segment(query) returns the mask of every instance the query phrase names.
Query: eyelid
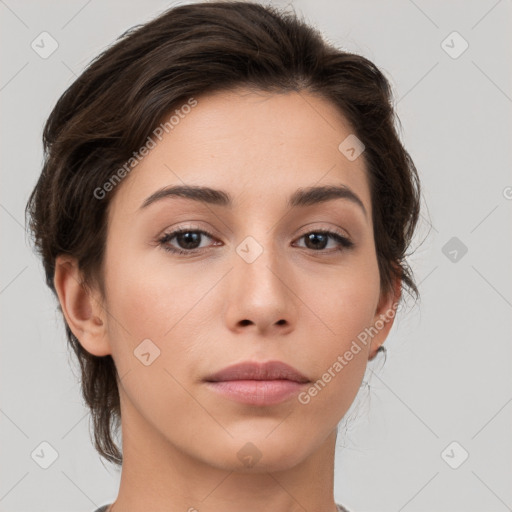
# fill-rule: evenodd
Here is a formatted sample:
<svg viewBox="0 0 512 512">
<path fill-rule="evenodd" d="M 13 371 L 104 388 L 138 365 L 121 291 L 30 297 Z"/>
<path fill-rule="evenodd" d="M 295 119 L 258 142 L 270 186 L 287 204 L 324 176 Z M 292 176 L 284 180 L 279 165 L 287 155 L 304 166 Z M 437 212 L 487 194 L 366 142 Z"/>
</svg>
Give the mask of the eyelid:
<svg viewBox="0 0 512 512">
<path fill-rule="evenodd" d="M 351 240 L 351 237 L 347 230 L 344 230 L 334 225 L 330 225 L 326 227 L 325 224 L 322 226 L 316 226 L 317 223 L 311 223 L 301 229 L 296 237 L 297 238 L 313 232 L 324 232 L 335 233 L 344 238 Z"/>
<path fill-rule="evenodd" d="M 182 225 L 179 224 L 171 227 L 166 228 L 159 233 L 155 238 L 156 242 L 166 235 L 176 234 L 180 232 L 187 231 L 200 232 L 212 238 L 218 238 L 217 235 L 213 234 L 213 229 L 201 227 L 200 225 L 196 225 L 189 223 L 194 221 L 190 221 Z"/>
</svg>

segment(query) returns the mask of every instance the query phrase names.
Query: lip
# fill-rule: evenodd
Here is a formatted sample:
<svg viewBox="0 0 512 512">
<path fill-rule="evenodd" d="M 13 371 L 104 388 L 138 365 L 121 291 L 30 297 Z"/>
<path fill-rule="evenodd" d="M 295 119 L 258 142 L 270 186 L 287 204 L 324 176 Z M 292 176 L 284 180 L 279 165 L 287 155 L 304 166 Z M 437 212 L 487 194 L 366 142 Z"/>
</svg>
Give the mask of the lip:
<svg viewBox="0 0 512 512">
<path fill-rule="evenodd" d="M 295 368 L 287 364 L 280 361 L 271 361 L 263 363 L 252 361 L 248 361 L 226 367 L 218 372 L 207 377 L 205 380 L 209 382 L 216 382 L 240 380 L 255 380 L 259 381 L 266 380 L 286 380 L 301 383 L 309 382 L 309 379 L 302 374 Z"/>
<path fill-rule="evenodd" d="M 296 369 L 280 361 L 271 361 L 263 363 L 248 361 L 227 367 L 220 371 L 207 377 L 205 381 L 209 388 L 227 398 L 245 404 L 262 406 L 279 404 L 297 394 L 310 380 Z"/>
</svg>

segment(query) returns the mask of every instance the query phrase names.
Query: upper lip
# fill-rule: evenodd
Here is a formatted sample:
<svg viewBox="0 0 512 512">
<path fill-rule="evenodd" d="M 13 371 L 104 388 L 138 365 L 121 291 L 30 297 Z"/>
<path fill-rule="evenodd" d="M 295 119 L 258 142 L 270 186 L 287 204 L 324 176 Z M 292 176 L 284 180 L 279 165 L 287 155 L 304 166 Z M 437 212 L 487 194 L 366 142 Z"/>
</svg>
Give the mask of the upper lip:
<svg viewBox="0 0 512 512">
<path fill-rule="evenodd" d="M 279 361 L 271 361 L 263 363 L 251 361 L 247 361 L 227 367 L 214 374 L 208 376 L 205 380 L 209 382 L 214 382 L 240 380 L 288 380 L 303 383 L 309 382 L 309 379 L 299 372 L 298 370 L 287 364 Z"/>
</svg>

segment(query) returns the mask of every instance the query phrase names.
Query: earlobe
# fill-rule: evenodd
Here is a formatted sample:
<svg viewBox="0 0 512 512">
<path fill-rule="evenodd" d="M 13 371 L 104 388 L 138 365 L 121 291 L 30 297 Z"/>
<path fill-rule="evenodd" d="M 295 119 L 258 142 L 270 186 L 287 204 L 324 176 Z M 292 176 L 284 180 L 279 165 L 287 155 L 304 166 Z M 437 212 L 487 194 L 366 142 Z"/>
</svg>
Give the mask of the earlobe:
<svg viewBox="0 0 512 512">
<path fill-rule="evenodd" d="M 76 259 L 69 256 L 60 255 L 56 259 L 54 284 L 65 319 L 71 330 L 85 350 L 94 355 L 101 357 L 112 353 L 106 335 L 106 316 L 99 297 L 85 286 Z"/>
<path fill-rule="evenodd" d="M 372 339 L 368 359 L 373 360 L 376 356 L 380 348 L 384 349 L 383 345 L 392 327 L 396 315 L 397 309 L 401 294 L 401 280 L 397 278 L 391 291 L 387 294 L 382 294 L 374 317 L 373 327 L 376 332 Z"/>
</svg>

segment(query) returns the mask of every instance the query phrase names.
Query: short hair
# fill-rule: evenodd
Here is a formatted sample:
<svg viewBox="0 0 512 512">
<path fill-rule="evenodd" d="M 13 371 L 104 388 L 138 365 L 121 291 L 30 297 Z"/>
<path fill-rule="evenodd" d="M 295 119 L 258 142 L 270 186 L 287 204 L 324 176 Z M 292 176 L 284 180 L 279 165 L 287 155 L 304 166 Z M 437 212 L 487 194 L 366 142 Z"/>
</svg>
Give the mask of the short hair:
<svg viewBox="0 0 512 512">
<path fill-rule="evenodd" d="M 366 165 L 371 196 L 375 246 L 382 292 L 390 292 L 397 279 L 414 295 L 420 296 L 405 256 L 419 216 L 420 184 L 414 163 L 400 141 L 396 130 L 391 88 L 383 73 L 365 57 L 336 48 L 325 40 L 320 32 L 294 14 L 256 3 L 219 1 L 177 6 L 168 10 L 149 22 L 132 28 L 121 35 L 115 43 L 94 59 L 59 99 L 46 122 L 43 135 L 44 161 L 42 171 L 26 207 L 29 229 L 44 266 L 46 282 L 55 295 L 54 278 L 56 257 L 60 254 L 69 254 L 77 259 L 85 287 L 96 284 L 104 295 L 102 272 L 106 244 L 108 207 L 118 187 L 99 199 L 95 191 L 110 179 L 116 169 L 122 168 L 169 112 L 190 98 L 211 92 L 226 91 L 239 86 L 275 93 L 303 91 L 318 95 L 337 107 L 365 148 L 362 156 Z M 82 395 L 91 412 L 94 425 L 94 445 L 100 455 L 114 464 L 122 465 L 122 453 L 112 436 L 120 427 L 120 404 L 115 365 L 111 356 L 96 357 L 84 349 L 64 319 L 67 339 L 80 363 Z"/>
</svg>

